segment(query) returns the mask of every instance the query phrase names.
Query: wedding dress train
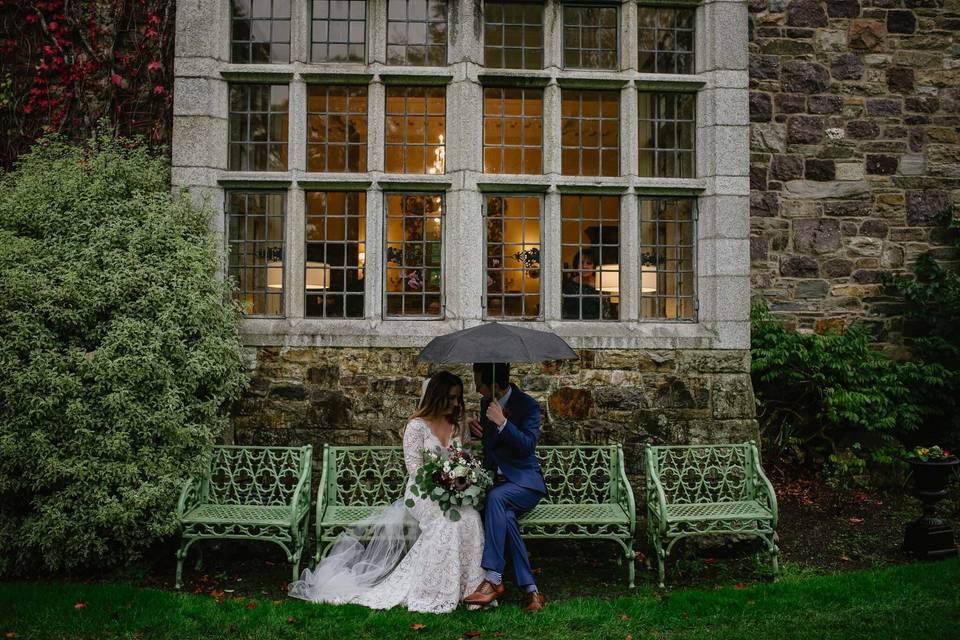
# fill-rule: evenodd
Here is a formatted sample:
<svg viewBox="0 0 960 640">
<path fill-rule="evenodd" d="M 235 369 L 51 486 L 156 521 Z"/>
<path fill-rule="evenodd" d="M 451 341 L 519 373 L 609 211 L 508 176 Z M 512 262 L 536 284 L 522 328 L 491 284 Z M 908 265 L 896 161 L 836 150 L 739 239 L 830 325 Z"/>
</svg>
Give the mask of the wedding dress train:
<svg viewBox="0 0 960 640">
<path fill-rule="evenodd" d="M 402 605 L 411 611 L 431 613 L 445 613 L 456 609 L 463 597 L 471 593 L 484 576 L 480 565 L 483 549 L 483 529 L 478 511 L 469 507 L 459 508 L 462 518 L 456 522 L 449 520 L 434 501 L 414 497 L 408 488 L 423 462 L 423 449 L 442 450 L 442 445 L 422 419 L 414 418 L 406 426 L 403 438 L 404 460 L 409 479 L 404 497 L 381 513 L 356 525 L 342 535 L 326 558 L 314 570 L 304 569 L 300 580 L 290 584 L 290 596 L 312 601 L 338 604 L 353 603 L 376 609 L 386 609 Z M 404 504 L 407 499 L 413 499 L 415 504 L 409 509 Z"/>
</svg>

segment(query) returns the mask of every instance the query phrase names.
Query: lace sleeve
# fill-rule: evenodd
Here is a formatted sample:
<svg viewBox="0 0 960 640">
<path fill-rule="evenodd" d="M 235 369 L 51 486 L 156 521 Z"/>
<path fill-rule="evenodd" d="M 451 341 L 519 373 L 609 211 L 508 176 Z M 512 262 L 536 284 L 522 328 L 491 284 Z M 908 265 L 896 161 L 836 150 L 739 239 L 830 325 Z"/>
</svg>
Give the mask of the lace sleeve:
<svg viewBox="0 0 960 640">
<path fill-rule="evenodd" d="M 417 471 L 423 465 L 423 454 L 425 435 L 425 425 L 423 421 L 419 419 L 412 419 L 407 424 L 404 431 L 403 440 L 403 449 L 405 465 L 408 474 L 411 478 L 415 476 Z"/>
</svg>

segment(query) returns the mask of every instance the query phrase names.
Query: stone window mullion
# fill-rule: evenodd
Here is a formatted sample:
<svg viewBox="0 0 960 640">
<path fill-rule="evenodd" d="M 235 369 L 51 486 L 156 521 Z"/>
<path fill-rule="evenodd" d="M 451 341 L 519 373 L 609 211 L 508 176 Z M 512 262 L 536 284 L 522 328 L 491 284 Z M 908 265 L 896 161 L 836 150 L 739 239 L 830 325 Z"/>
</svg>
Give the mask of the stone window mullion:
<svg viewBox="0 0 960 640">
<path fill-rule="evenodd" d="M 545 321 L 559 321 L 561 317 L 561 293 L 562 277 L 561 270 L 562 264 L 560 248 L 561 244 L 561 194 L 554 189 L 545 194 L 543 205 L 543 247 L 541 253 L 541 260 L 543 267 L 543 316 Z"/>
<path fill-rule="evenodd" d="M 295 187 L 288 189 L 285 232 L 285 244 L 284 275 L 286 284 L 285 291 L 285 314 L 287 318 L 295 320 L 303 318 L 305 314 L 304 285 L 304 271 L 305 249 L 304 245 L 305 211 L 305 191 L 300 188 Z"/>
</svg>

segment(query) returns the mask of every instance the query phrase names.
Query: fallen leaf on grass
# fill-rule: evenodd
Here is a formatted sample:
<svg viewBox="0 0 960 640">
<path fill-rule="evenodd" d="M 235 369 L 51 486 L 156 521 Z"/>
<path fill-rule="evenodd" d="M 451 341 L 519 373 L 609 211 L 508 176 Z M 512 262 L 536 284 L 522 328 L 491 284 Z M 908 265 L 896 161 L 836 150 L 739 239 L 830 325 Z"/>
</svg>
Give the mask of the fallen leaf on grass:
<svg viewBox="0 0 960 640">
<path fill-rule="evenodd" d="M 464 633 L 464 637 L 469 638 L 476 638 L 481 636 L 483 634 L 479 631 L 471 630 Z"/>
<path fill-rule="evenodd" d="M 256 609 L 257 605 L 256 601 L 252 601 L 248 603 L 247 603 L 245 607 L 248 610 Z"/>
<path fill-rule="evenodd" d="M 4 638 L 10 639 L 18 637 L 17 636 L 17 632 L 13 631 L 9 631 L 4 634 Z"/>
<path fill-rule="evenodd" d="M 710 565 L 715 564 L 717 560 L 713 557 L 708 557 L 704 559 L 704 563 Z"/>
<path fill-rule="evenodd" d="M 299 621 L 298 620 L 295 616 L 288 616 L 286 620 L 288 624 L 295 624 Z"/>
<path fill-rule="evenodd" d="M 733 585 L 734 590 L 735 589 L 743 589 L 746 587 L 745 583 L 739 582 Z"/>
<path fill-rule="evenodd" d="M 271 604 L 275 606 L 279 606 L 283 604 L 284 604 L 285 600 L 276 599 L 271 601 Z"/>
<path fill-rule="evenodd" d="M 620 616 L 620 620 L 625 621 L 630 620 L 630 616 L 627 614 L 623 614 Z"/>
<path fill-rule="evenodd" d="M 74 609 L 77 610 L 81 610 L 87 608 L 87 604 L 81 601 L 79 601 L 74 604 Z"/>
<path fill-rule="evenodd" d="M 412 623 L 409 628 L 413 631 L 417 632 L 421 631 L 426 628 L 426 625 L 421 623 Z"/>
<path fill-rule="evenodd" d="M 842 555 L 838 558 L 842 561 L 847 562 L 845 561 L 850 561 L 850 557 L 846 555 Z"/>
<path fill-rule="evenodd" d="M 530 572 L 534 575 L 540 575 L 541 573 L 541 568 L 532 568 Z"/>
<path fill-rule="evenodd" d="M 625 640 L 633 640 L 633 638 L 632 634 L 627 634 L 625 638 Z"/>
<path fill-rule="evenodd" d="M 850 517 L 849 519 L 848 517 L 848 522 L 852 524 L 860 524 L 864 522 L 864 518 L 854 517 Z"/>
</svg>

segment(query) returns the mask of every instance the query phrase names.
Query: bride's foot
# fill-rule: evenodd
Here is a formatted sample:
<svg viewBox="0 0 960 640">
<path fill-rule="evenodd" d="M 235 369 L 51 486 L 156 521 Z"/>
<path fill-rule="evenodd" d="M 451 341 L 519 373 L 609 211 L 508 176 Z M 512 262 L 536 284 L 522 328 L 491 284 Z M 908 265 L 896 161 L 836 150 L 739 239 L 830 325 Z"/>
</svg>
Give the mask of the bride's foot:
<svg viewBox="0 0 960 640">
<path fill-rule="evenodd" d="M 464 598 L 463 602 L 468 605 L 473 605 L 488 606 L 505 592 L 505 588 L 502 583 L 496 585 L 487 580 L 483 580 L 473 593 Z"/>
</svg>

